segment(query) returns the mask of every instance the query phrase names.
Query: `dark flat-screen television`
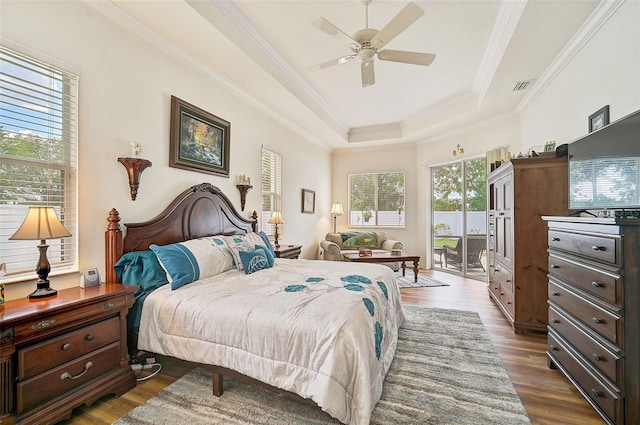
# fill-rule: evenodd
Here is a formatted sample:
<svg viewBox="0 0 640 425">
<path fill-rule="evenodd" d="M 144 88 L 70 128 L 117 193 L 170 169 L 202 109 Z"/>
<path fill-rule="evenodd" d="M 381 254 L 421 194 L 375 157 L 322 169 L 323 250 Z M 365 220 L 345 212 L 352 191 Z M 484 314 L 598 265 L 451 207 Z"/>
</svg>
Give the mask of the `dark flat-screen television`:
<svg viewBox="0 0 640 425">
<path fill-rule="evenodd" d="M 569 165 L 569 208 L 573 210 L 605 210 L 640 209 L 640 110 L 605 126 L 573 142 L 568 145 Z"/>
</svg>

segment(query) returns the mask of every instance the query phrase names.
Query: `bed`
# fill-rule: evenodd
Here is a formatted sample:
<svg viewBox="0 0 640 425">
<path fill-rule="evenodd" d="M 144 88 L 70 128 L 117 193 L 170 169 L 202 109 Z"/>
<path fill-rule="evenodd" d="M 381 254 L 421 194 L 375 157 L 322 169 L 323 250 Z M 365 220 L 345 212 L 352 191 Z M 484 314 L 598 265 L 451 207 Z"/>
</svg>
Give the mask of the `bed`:
<svg viewBox="0 0 640 425">
<path fill-rule="evenodd" d="M 158 216 L 143 223 L 127 223 L 124 238 L 118 211 L 111 209 L 105 234 L 107 280 L 137 285 L 136 302 L 129 314 L 130 347 L 206 365 L 213 371 L 213 394 L 223 395 L 223 376 L 245 379 L 295 393 L 316 403 L 323 410 L 345 424 L 368 424 L 372 411 L 382 392 L 383 382 L 396 350 L 398 330 L 404 320 L 399 290 L 392 270 L 384 265 L 274 258 L 271 246 L 263 233 L 257 232 L 255 214 L 252 221 L 241 217 L 224 194 L 214 186 L 204 183 L 185 190 Z"/>
</svg>

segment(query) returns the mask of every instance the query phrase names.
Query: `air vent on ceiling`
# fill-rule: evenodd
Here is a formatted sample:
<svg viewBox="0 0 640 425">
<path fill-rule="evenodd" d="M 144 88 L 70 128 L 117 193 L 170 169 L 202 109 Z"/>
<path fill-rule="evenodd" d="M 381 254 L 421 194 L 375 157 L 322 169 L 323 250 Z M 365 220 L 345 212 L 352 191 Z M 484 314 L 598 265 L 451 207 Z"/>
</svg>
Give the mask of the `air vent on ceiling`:
<svg viewBox="0 0 640 425">
<path fill-rule="evenodd" d="M 525 90 L 536 80 L 532 79 L 531 80 L 517 81 L 512 91 L 520 91 Z"/>
</svg>

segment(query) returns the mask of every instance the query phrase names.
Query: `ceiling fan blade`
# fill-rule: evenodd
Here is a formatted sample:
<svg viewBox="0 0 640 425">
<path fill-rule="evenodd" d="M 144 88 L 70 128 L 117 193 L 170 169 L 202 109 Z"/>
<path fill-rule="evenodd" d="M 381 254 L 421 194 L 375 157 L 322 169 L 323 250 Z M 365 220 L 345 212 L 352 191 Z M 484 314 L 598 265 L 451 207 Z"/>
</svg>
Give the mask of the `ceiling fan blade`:
<svg viewBox="0 0 640 425">
<path fill-rule="evenodd" d="M 406 63 L 427 66 L 432 63 L 436 56 L 435 54 L 427 53 L 414 52 L 394 50 L 389 50 L 385 49 L 378 52 L 378 57 L 380 60 Z"/>
<path fill-rule="evenodd" d="M 367 87 L 375 84 L 374 60 L 369 60 L 367 61 L 362 61 L 361 66 L 362 84 L 362 88 Z"/>
<path fill-rule="evenodd" d="M 323 18 L 319 18 L 310 24 L 328 35 L 337 39 L 343 43 L 349 46 L 353 49 L 355 45 L 355 48 L 360 47 L 360 44 L 352 38 L 330 22 Z"/>
<path fill-rule="evenodd" d="M 424 12 L 419 6 L 412 2 L 409 2 L 390 22 L 371 39 L 371 45 L 377 49 L 381 48 L 402 32 L 424 14 Z"/>
<path fill-rule="evenodd" d="M 345 56 L 335 59 L 321 63 L 307 67 L 307 69 L 312 70 L 318 70 L 326 68 L 331 66 L 344 64 L 350 61 L 356 57 L 356 55 L 347 55 L 349 56 Z"/>
</svg>

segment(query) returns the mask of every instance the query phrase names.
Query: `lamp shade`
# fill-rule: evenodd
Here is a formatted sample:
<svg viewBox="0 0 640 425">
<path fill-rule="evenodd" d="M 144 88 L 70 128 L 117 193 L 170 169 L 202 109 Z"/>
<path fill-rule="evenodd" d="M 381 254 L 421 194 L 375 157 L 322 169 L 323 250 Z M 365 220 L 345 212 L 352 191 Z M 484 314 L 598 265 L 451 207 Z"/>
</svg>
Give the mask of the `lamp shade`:
<svg viewBox="0 0 640 425">
<path fill-rule="evenodd" d="M 66 237 L 72 236 L 62 224 L 58 218 L 53 207 L 39 206 L 37 207 L 30 207 L 24 221 L 14 234 L 8 239 L 13 240 L 42 240 Z"/>
<path fill-rule="evenodd" d="M 344 214 L 343 208 L 341 204 L 339 203 L 335 203 L 332 205 L 331 214 L 337 215 L 341 215 Z"/>
<path fill-rule="evenodd" d="M 283 224 L 284 222 L 282 215 L 279 211 L 274 211 L 271 216 L 268 222 L 268 223 L 273 224 Z"/>
</svg>

